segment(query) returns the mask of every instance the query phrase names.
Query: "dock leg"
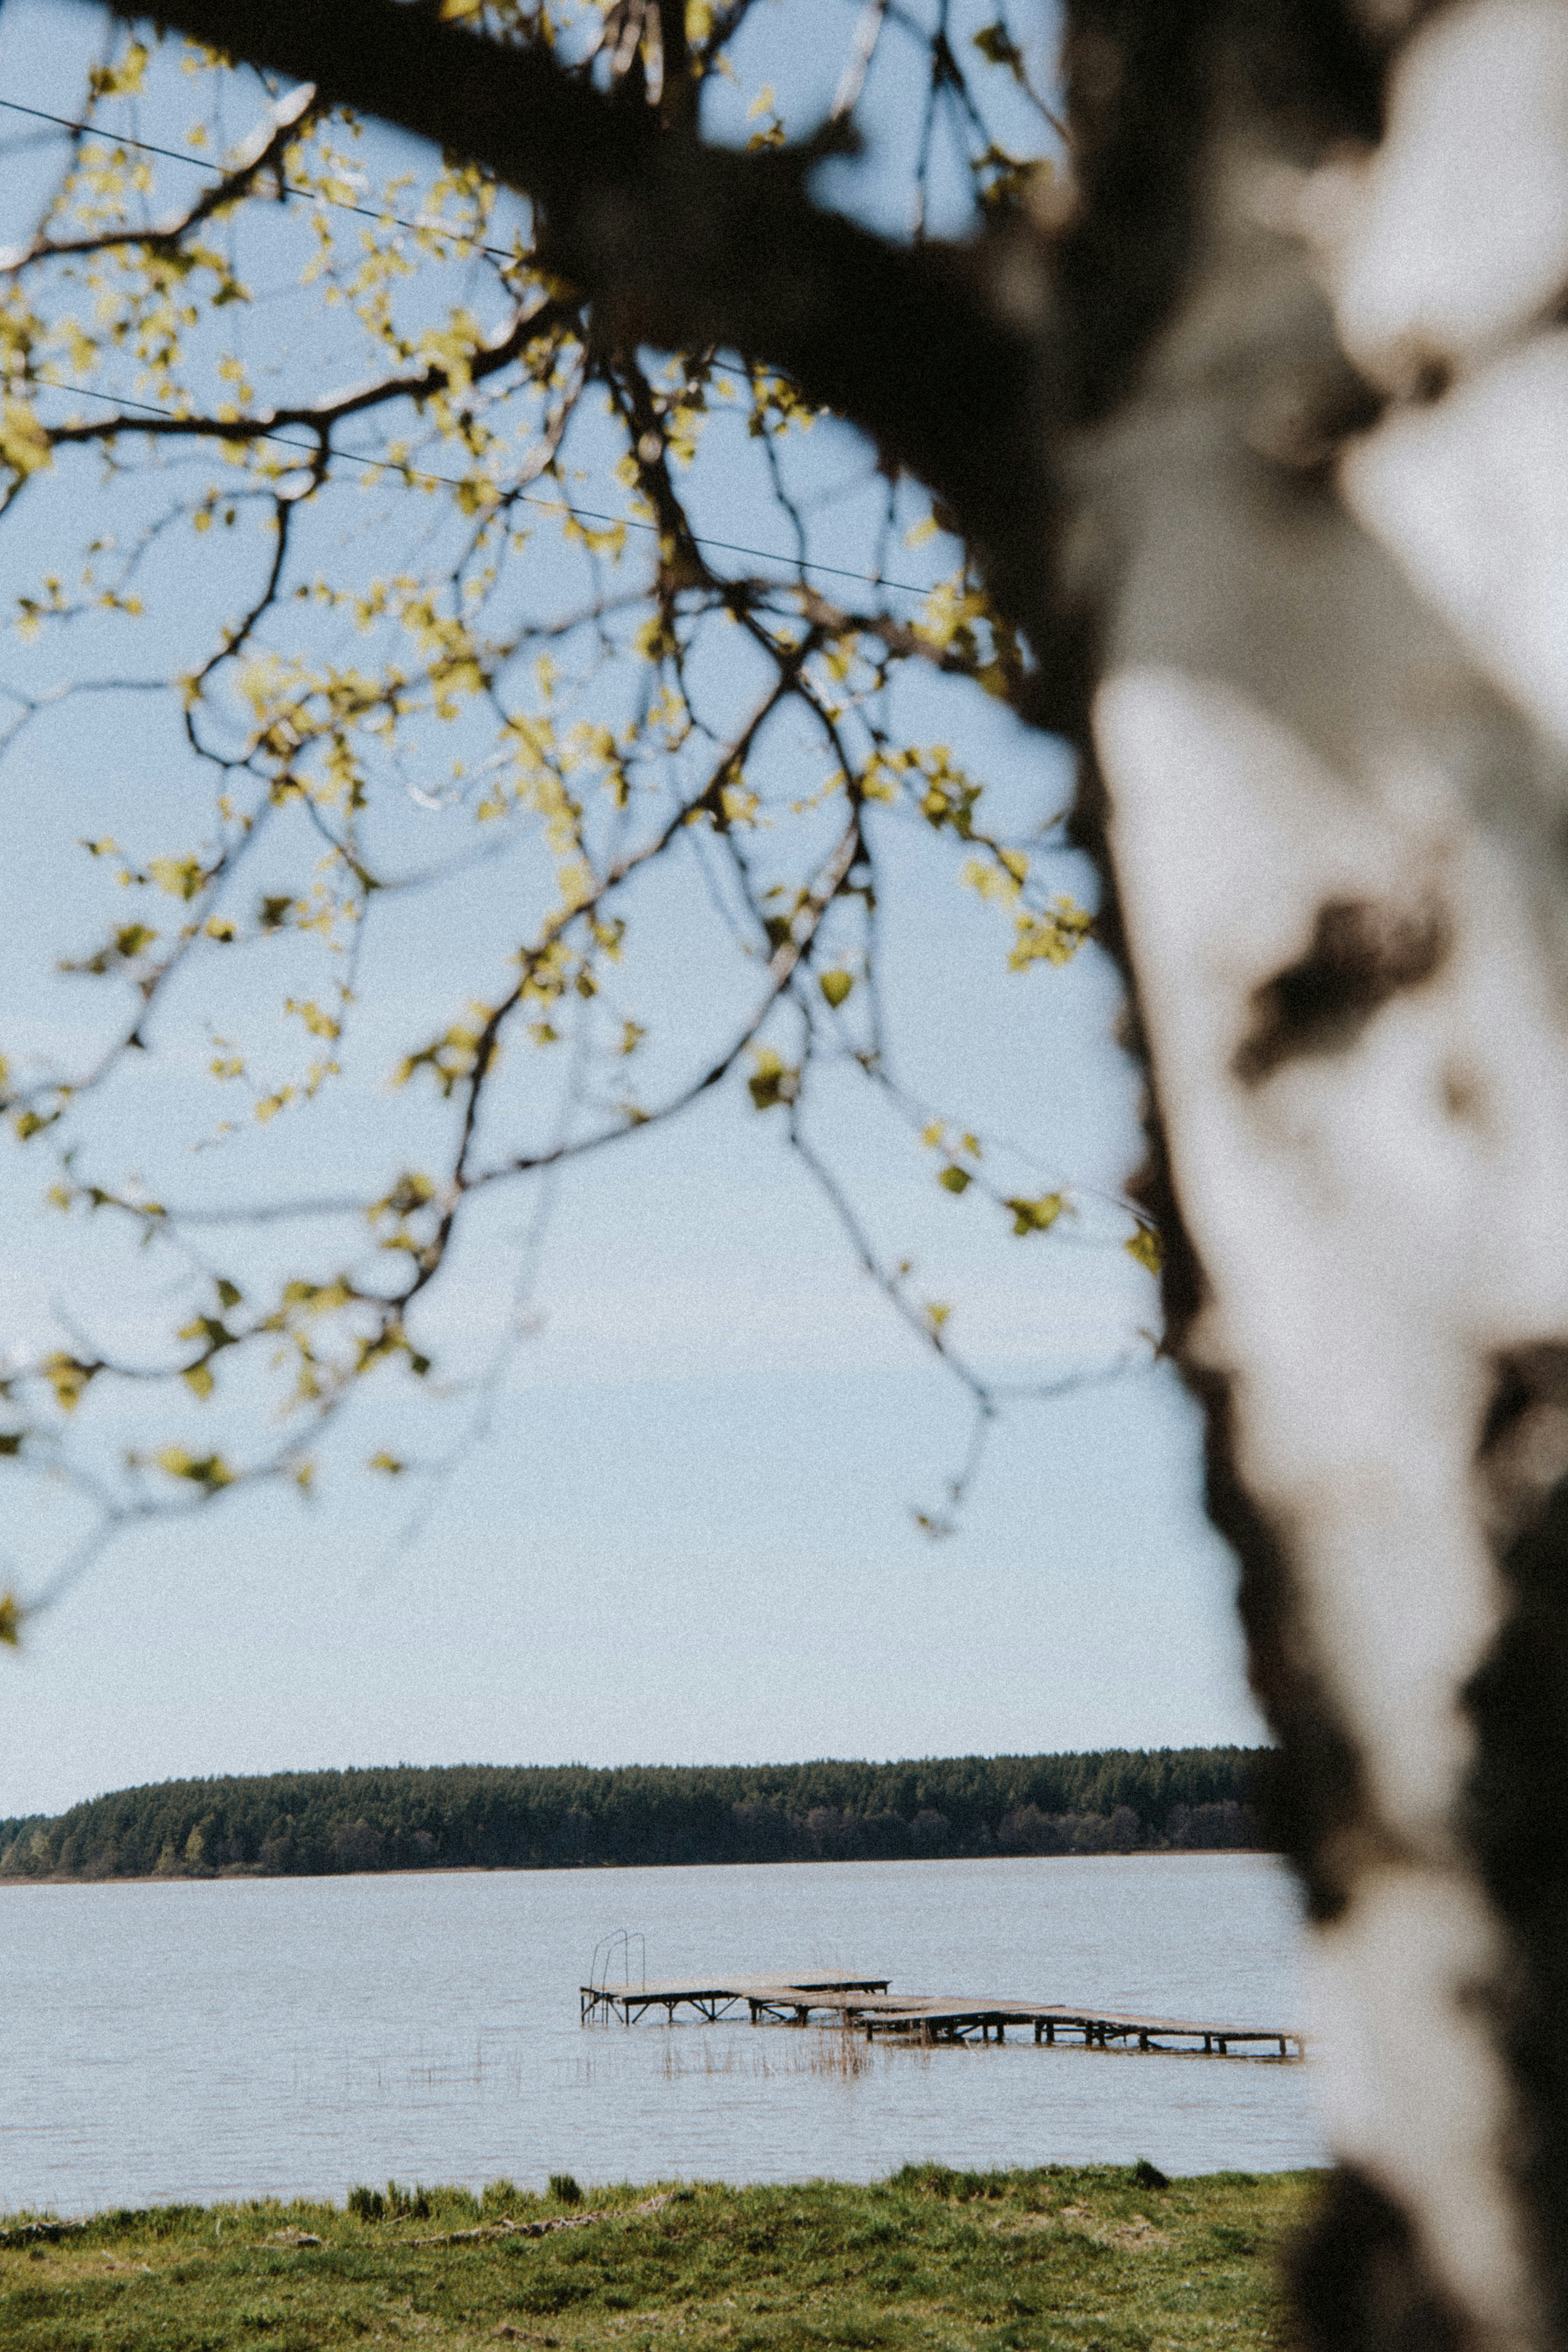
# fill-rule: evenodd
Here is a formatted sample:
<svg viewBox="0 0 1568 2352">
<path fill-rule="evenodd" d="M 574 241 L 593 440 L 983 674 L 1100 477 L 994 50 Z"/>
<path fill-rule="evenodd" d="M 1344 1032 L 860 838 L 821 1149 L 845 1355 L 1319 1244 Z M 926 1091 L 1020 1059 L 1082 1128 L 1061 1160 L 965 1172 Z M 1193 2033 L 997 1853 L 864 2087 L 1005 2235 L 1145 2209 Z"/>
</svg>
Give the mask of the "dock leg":
<svg viewBox="0 0 1568 2352">
<path fill-rule="evenodd" d="M 1047 2021 L 1046 2027 L 1046 2037 L 1047 2044 L 1054 2046 L 1055 2039 L 1055 2020 Z"/>
<path fill-rule="evenodd" d="M 1218 2051 L 1221 2055 L 1228 2055 L 1226 2041 L 1223 2037 L 1218 2039 Z"/>
<path fill-rule="evenodd" d="M 996 2027 L 995 2038 L 998 2044 L 1005 2042 L 1005 2022 L 999 2021 Z"/>
<path fill-rule="evenodd" d="M 1043 2021 L 1037 2020 L 1034 2028 L 1034 2041 L 1037 2046 L 1041 2042 L 1043 2031 Z"/>
<path fill-rule="evenodd" d="M 1147 2051 L 1149 2047 L 1149 2039 L 1146 2032 L 1140 2032 L 1138 2038 L 1138 2046 L 1141 2051 Z"/>
</svg>

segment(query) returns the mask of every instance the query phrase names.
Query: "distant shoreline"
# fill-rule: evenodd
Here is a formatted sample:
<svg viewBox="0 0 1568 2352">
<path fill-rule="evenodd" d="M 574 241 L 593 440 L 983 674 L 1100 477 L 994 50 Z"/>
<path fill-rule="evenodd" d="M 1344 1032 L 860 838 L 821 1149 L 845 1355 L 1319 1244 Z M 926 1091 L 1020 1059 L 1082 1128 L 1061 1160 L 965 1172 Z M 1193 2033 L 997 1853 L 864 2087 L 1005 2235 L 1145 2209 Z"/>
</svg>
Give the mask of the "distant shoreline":
<svg viewBox="0 0 1568 2352">
<path fill-rule="evenodd" d="M 461 1868 L 554 1869 L 1078 1855 L 1156 1851 L 1236 1851 L 1265 1846 L 1259 1789 L 1273 1751 L 1223 1748 L 923 1759 L 881 1763 L 827 1759 L 790 1765 L 584 1767 L 398 1766 L 169 1781 L 109 1792 L 53 1817 L 0 1818 L 0 1883 L 233 1876 L 321 1876 Z"/>
<path fill-rule="evenodd" d="M 147 1873 L 102 1874 L 0 1875 L 0 1890 L 68 1886 L 334 1883 L 363 1878 L 426 1879 L 448 1875 L 501 1875 L 584 1874 L 591 1871 L 830 1867 L 848 1866 L 856 1857 L 791 1857 L 780 1862 L 722 1861 L 666 1864 L 433 1864 L 353 1872 L 279 1873 L 241 1866 L 206 1874 Z M 1092 1853 L 1047 1855 L 985 1854 L 892 1858 L 920 1864 L 939 1861 L 963 1863 L 1041 1862 L 1182 1861 L 1210 1858 L 1280 1857 L 1277 1850 L 1266 1846 L 1233 1847 L 1149 1847 L 1121 1853 Z"/>
</svg>

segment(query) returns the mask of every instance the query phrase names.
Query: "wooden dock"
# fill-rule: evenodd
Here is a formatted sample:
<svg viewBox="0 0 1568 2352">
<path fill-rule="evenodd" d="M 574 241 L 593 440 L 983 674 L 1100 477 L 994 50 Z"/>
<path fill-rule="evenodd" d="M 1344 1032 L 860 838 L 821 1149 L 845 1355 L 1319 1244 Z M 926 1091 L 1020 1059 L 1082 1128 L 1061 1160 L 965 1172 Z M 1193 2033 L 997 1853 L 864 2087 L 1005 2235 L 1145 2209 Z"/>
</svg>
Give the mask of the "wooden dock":
<svg viewBox="0 0 1568 2352">
<path fill-rule="evenodd" d="M 581 2021 L 617 2019 L 628 2027 L 650 2009 L 664 2008 L 670 2023 L 678 2008 L 688 2005 L 708 2022 L 716 2021 L 742 2002 L 750 2004 L 752 2023 L 759 2022 L 759 2014 L 790 2013 L 803 2024 L 812 2009 L 859 1996 L 886 1994 L 889 1978 L 826 1978 L 805 1973 L 798 1977 L 782 1976 L 731 1977 L 708 1983 L 696 1979 L 621 1985 L 590 1984 L 580 1987 Z"/>
<path fill-rule="evenodd" d="M 936 1999 L 893 2008 L 868 2010 L 859 2015 L 868 2040 L 887 2033 L 925 2043 L 1005 2040 L 1007 2026 L 1030 2027 L 1036 2044 L 1078 2036 L 1085 2047 L 1136 2046 L 1140 2050 L 1226 2056 L 1232 2053 L 1301 2058 L 1305 2048 L 1300 2033 L 1273 2027 L 1241 2026 L 1027 2001 L 980 2002 Z"/>
<path fill-rule="evenodd" d="M 1074 2042 L 1087 2048 L 1135 2047 L 1142 2051 L 1221 2056 L 1238 2054 L 1297 2060 L 1305 2055 L 1303 2038 L 1295 2030 L 1121 2012 L 1062 2003 L 951 1996 L 892 1995 L 888 1978 L 828 1978 L 812 1975 L 735 1977 L 637 1984 L 589 1984 L 580 1988 L 582 2022 L 616 2019 L 628 2026 L 653 2010 L 663 2009 L 669 2023 L 683 2006 L 709 2022 L 746 2007 L 752 2023 L 805 2024 L 812 2015 L 838 2019 L 847 2029 L 862 2029 L 868 2042 L 880 2035 L 921 2044 L 1005 2042 L 1008 2027 L 1030 2029 L 1036 2044 Z"/>
</svg>

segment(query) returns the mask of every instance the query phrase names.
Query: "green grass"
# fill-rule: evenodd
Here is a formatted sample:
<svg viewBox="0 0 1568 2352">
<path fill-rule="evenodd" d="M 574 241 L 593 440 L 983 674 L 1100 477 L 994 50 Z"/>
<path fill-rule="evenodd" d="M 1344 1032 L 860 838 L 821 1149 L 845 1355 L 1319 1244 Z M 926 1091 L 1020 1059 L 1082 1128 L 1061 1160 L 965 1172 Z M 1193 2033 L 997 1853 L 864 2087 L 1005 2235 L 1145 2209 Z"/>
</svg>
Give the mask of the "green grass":
<svg viewBox="0 0 1568 2352">
<path fill-rule="evenodd" d="M 675 2187 L 658 2210 L 633 2212 L 652 2192 L 630 2188 L 586 2191 L 580 2206 L 492 2184 L 481 2203 L 463 2189 L 392 2190 L 346 2208 L 266 2203 L 109 2212 L 79 2227 L 14 2220 L 0 2229 L 0 2346 L 16 2352 L 312 2352 L 319 2347 L 416 2344 L 449 2352 L 507 2341 L 580 2352 L 1245 2352 L 1282 2340 L 1275 2252 L 1308 2209 L 1313 2176 L 1224 2174 L 1157 2184 L 1123 2167 L 964 2174 L 922 2166 L 871 2186 Z M 604 2215 L 578 2229 L 450 2241 L 449 2232 L 585 2214 Z"/>
</svg>

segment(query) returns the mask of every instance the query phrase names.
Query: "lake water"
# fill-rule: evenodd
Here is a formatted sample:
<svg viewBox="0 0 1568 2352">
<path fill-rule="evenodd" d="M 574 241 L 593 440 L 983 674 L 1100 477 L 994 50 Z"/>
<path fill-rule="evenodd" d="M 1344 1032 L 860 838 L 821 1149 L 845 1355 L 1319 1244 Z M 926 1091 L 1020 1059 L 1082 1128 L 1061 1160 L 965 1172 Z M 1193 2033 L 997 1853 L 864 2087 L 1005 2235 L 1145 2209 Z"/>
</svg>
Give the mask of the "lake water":
<svg viewBox="0 0 1568 2352">
<path fill-rule="evenodd" d="M 1324 2160 L 1305 2065 L 1037 2047 L 1025 2035 L 998 2047 L 915 2049 L 845 2042 L 835 2030 L 692 2024 L 581 2027 L 577 1995 L 598 1937 L 624 1926 L 645 1936 L 650 1980 L 689 1971 L 889 1974 L 894 1990 L 1058 2000 L 1294 2029 L 1301 2018 L 1296 1905 L 1284 1871 L 1264 1855 L 1103 1857 L 20 1886 L 0 1889 L 0 2211 L 300 2193 L 339 2199 L 357 2180 L 485 2181 L 500 2174 L 536 2188 L 555 2169 L 589 2182 L 677 2176 L 742 2180 L 876 2177 L 913 2159 L 972 2166 L 1152 2158 L 1169 2171 L 1278 2168 Z"/>
</svg>

